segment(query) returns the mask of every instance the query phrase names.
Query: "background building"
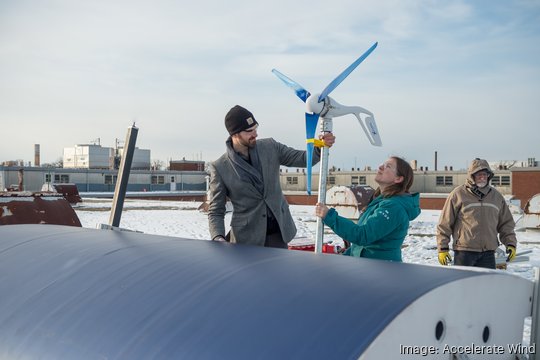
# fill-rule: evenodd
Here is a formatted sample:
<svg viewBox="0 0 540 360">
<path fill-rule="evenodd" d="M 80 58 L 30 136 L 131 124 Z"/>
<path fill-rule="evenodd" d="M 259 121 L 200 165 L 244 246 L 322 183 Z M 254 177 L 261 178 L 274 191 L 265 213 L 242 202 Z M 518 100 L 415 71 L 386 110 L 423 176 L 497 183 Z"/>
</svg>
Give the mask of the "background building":
<svg viewBox="0 0 540 360">
<path fill-rule="evenodd" d="M 136 147 L 134 151 L 131 167 L 132 170 L 149 170 L 151 166 L 151 151 L 148 149 L 140 149 Z M 116 157 L 116 162 L 114 168 L 117 169 L 119 168 L 120 160 L 123 155 L 124 149 L 123 147 L 118 149 Z"/>
<path fill-rule="evenodd" d="M 110 169 L 83 169 L 7 166 L 0 166 L 0 191 L 15 186 L 19 183 L 19 173 L 22 168 L 24 175 L 24 191 L 41 191 L 44 184 L 63 183 L 71 183 L 76 185 L 79 192 L 114 192 L 118 174 L 118 170 Z M 128 183 L 127 191 L 151 192 L 156 191 L 206 191 L 206 171 L 178 171 L 156 170 L 131 170 Z"/>
<path fill-rule="evenodd" d="M 114 148 L 104 147 L 99 145 L 85 144 L 80 144 L 73 147 L 64 148 L 63 155 L 63 164 L 64 168 L 73 168 L 77 169 L 81 168 L 92 169 L 111 169 L 113 164 Z"/>
<path fill-rule="evenodd" d="M 449 193 L 456 187 L 465 183 L 467 176 L 467 170 L 452 170 L 448 167 L 444 170 L 429 170 L 421 168 L 414 172 L 414 181 L 410 192 L 417 192 L 421 194 L 421 208 L 426 209 L 441 209 Z M 504 195 L 508 197 L 512 196 L 517 206 L 524 207 L 527 201 L 534 195 L 540 193 L 540 166 L 532 167 L 512 167 L 508 169 L 501 169 L 493 168 L 494 176 L 491 181 L 491 185 Z M 282 169 L 280 175 L 280 184 L 290 203 L 297 204 L 315 204 L 317 200 L 317 195 L 308 196 L 306 192 L 306 176 L 305 169 Z M 376 171 L 372 170 L 356 170 L 346 171 L 338 169 L 329 170 L 327 178 L 327 188 L 334 186 L 368 185 L 375 189 L 379 186 L 375 181 Z M 319 174 L 315 173 L 312 176 L 312 194 L 317 194 L 319 183 Z M 530 164 L 538 164 L 536 161 Z"/>
<path fill-rule="evenodd" d="M 64 168 L 83 169 L 118 169 L 124 149 L 121 147 L 117 148 L 105 147 L 93 144 L 80 144 L 68 148 L 64 148 L 63 161 Z M 149 170 L 151 161 L 151 151 L 147 149 L 143 149 L 135 148 L 131 169 L 136 170 Z"/>
<path fill-rule="evenodd" d="M 193 171 L 204 171 L 205 169 L 205 162 L 203 161 L 193 161 L 185 160 L 185 158 L 181 160 L 171 160 L 169 165 L 169 169 L 172 170 L 179 170 L 184 171 L 188 170 Z"/>
</svg>

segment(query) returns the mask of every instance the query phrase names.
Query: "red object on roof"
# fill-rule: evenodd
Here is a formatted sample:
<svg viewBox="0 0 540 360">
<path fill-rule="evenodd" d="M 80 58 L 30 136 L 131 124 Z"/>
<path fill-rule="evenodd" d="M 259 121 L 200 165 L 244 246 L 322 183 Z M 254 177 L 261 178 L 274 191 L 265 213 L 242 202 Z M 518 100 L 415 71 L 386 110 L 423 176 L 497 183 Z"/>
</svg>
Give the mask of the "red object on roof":
<svg viewBox="0 0 540 360">
<path fill-rule="evenodd" d="M 0 225 L 27 224 L 52 224 L 82 227 L 81 223 L 72 207 L 62 195 L 58 194 L 31 192 L 0 192 Z"/>
</svg>

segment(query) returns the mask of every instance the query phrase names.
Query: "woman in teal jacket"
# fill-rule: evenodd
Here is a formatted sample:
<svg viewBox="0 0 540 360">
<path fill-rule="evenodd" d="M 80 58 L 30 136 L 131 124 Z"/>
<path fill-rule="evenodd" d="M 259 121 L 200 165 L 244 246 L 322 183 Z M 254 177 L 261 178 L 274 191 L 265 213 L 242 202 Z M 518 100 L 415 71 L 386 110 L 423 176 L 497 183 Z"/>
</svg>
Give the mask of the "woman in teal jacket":
<svg viewBox="0 0 540 360">
<path fill-rule="evenodd" d="M 362 213 L 357 223 L 338 215 L 336 210 L 318 202 L 316 206 L 316 215 L 322 218 L 325 225 L 329 226 L 338 236 L 351 243 L 351 247 L 347 251 L 345 255 L 402 262 L 401 247 L 408 230 L 409 222 L 417 217 L 420 213 L 418 193 L 412 195 L 408 192 L 413 182 L 413 170 L 406 161 L 398 157 L 391 157 L 379 167 L 375 179 L 379 186 L 369 204 Z"/>
</svg>

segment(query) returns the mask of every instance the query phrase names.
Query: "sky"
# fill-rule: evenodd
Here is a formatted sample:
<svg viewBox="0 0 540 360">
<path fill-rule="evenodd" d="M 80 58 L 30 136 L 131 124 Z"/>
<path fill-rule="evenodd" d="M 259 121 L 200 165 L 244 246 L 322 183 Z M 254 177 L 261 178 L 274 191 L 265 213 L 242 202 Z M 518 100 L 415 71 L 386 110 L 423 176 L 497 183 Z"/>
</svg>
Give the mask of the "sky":
<svg viewBox="0 0 540 360">
<path fill-rule="evenodd" d="M 305 149 L 304 104 L 271 71 L 274 67 L 313 93 L 319 92 L 376 41 L 377 49 L 329 95 L 341 104 L 363 107 L 373 112 L 384 146 L 371 146 L 353 114 L 332 119 L 336 143 L 330 151 L 329 165 L 341 168 L 375 166 L 394 154 L 433 169 L 436 150 L 439 167 L 465 168 L 477 156 L 490 161 L 540 159 L 540 0 L 431 0 L 401 1 L 397 0 L 273 1 L 182 1 L 164 0 L 144 1 L 0 0 L 0 160 L 34 161 L 34 144 L 40 144 L 42 164 L 62 158 L 63 148 L 100 141 L 101 146 L 114 147 L 116 139 L 125 140 L 127 128 L 134 123 L 139 128 L 137 147 L 151 150 L 151 160 L 215 160 L 224 152 L 227 135 L 224 125 L 224 114 L 237 103 L 251 110 L 259 123 L 259 138 L 270 137 L 295 148 Z"/>
</svg>

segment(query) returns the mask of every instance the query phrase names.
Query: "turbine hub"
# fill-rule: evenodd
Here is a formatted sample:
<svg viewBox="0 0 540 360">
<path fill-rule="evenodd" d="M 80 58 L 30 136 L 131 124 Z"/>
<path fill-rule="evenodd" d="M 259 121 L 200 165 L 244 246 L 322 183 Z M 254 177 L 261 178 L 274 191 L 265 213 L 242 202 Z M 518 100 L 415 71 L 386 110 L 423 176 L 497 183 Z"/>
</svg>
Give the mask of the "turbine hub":
<svg viewBox="0 0 540 360">
<path fill-rule="evenodd" d="M 318 99 L 320 95 L 320 93 L 316 93 L 311 95 L 307 98 L 306 103 L 307 112 L 315 114 L 321 114 L 324 108 L 326 99 L 323 100 L 325 101 L 318 102 Z"/>
</svg>

